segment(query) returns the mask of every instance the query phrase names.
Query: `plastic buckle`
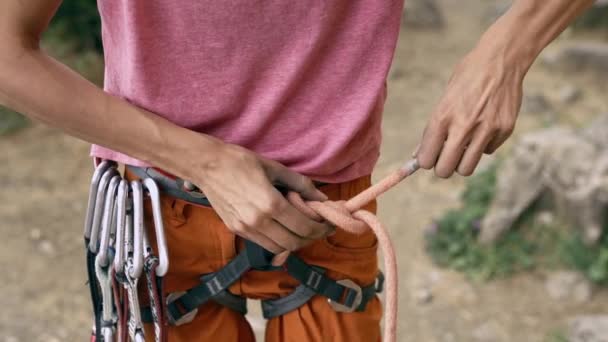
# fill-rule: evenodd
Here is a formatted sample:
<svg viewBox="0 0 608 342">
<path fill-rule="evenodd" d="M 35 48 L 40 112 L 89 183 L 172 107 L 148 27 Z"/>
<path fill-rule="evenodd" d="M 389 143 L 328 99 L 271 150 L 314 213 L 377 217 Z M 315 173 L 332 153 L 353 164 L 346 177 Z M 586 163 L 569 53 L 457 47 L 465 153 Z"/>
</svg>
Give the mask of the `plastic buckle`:
<svg viewBox="0 0 608 342">
<path fill-rule="evenodd" d="M 197 187 L 191 182 L 178 178 L 176 179 L 175 180 L 176 184 L 180 190 L 185 192 L 191 197 L 199 199 L 206 198 L 206 195 Z"/>
<path fill-rule="evenodd" d="M 380 293 L 383 291 L 384 287 L 385 277 L 383 273 L 381 272 L 380 271 L 378 275 L 376 278 L 374 285 L 375 291 L 376 293 Z"/>
<path fill-rule="evenodd" d="M 180 318 L 176 319 L 172 316 L 171 311 L 167 309 L 171 304 L 186 294 L 186 291 L 177 292 L 171 293 L 166 297 L 167 311 L 166 309 L 167 319 L 169 324 L 174 326 L 178 326 L 192 322 L 196 316 L 198 312 L 198 308 L 195 309 L 185 314 Z"/>
<path fill-rule="evenodd" d="M 335 282 L 355 292 L 356 294 L 351 306 L 346 305 L 342 303 L 331 300 L 333 299 L 328 299 L 328 303 L 336 312 L 340 312 L 349 313 L 353 312 L 361 305 L 362 301 L 362 291 L 361 287 L 349 279 L 344 279 Z"/>
</svg>

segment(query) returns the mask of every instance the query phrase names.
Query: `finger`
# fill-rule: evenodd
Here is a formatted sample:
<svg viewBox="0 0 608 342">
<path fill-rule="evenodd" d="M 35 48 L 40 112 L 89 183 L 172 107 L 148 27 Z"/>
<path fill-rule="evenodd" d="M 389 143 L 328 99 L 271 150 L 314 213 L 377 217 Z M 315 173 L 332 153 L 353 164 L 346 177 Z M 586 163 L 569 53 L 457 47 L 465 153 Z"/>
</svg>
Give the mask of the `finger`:
<svg viewBox="0 0 608 342">
<path fill-rule="evenodd" d="M 506 131 L 496 135 L 489 143 L 486 148 L 484 152 L 484 153 L 488 154 L 492 154 L 493 153 L 510 137 L 512 132 L 510 131 Z"/>
<path fill-rule="evenodd" d="M 425 130 L 418 150 L 417 157 L 420 166 L 425 169 L 430 169 L 435 166 L 447 136 L 447 131 L 438 121 L 432 120 Z"/>
<path fill-rule="evenodd" d="M 457 171 L 460 175 L 465 176 L 470 176 L 473 172 L 478 164 L 489 142 L 493 139 L 495 135 L 491 132 L 487 130 L 477 130 L 473 139 L 470 144 L 466 148 L 462 157 L 457 167 Z"/>
<path fill-rule="evenodd" d="M 290 170 L 284 166 L 277 163 L 272 166 L 272 182 L 278 182 L 292 190 L 299 193 L 304 199 L 316 201 L 325 201 L 329 198 L 324 193 L 317 189 L 311 179 L 305 176 Z"/>
<path fill-rule="evenodd" d="M 298 236 L 284 226 L 278 222 L 274 220 L 270 220 L 259 229 L 260 233 L 264 235 L 278 245 L 284 250 L 295 251 L 308 244 L 312 241 Z"/>
<path fill-rule="evenodd" d="M 461 136 L 451 135 L 447 140 L 435 166 L 435 173 L 438 177 L 447 178 L 452 175 L 462 158 L 468 142 Z"/>
<path fill-rule="evenodd" d="M 289 251 L 285 251 L 275 255 L 275 256 L 272 260 L 271 264 L 276 267 L 279 266 L 283 265 L 286 261 L 290 254 L 290 252 Z"/>
<path fill-rule="evenodd" d="M 278 211 L 274 214 L 273 218 L 299 237 L 313 240 L 322 238 L 333 232 L 333 227 L 326 223 L 322 223 L 311 219 L 289 203 L 286 199 L 281 198 Z"/>
</svg>

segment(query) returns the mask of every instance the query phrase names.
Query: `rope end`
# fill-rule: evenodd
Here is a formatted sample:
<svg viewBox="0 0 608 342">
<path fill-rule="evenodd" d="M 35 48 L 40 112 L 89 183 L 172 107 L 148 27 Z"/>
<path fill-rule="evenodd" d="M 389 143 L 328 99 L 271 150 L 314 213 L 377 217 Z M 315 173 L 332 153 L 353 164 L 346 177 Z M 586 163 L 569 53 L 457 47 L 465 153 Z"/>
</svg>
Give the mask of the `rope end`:
<svg viewBox="0 0 608 342">
<path fill-rule="evenodd" d="M 408 176 L 412 174 L 420 168 L 420 167 L 419 163 L 417 159 L 411 159 L 404 164 L 401 169 L 403 171 L 405 171 L 407 177 Z"/>
</svg>

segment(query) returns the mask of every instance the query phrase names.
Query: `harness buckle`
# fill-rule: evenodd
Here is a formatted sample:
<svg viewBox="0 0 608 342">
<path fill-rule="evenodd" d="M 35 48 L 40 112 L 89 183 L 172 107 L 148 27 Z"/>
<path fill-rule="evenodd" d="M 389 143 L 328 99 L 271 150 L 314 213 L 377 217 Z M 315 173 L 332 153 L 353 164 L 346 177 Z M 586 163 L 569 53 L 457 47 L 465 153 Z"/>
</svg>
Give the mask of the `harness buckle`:
<svg viewBox="0 0 608 342">
<path fill-rule="evenodd" d="M 174 326 L 178 326 L 192 322 L 196 316 L 198 312 L 198 308 L 188 312 L 178 319 L 175 319 L 172 315 L 171 310 L 167 309 L 166 312 L 167 320 L 169 324 Z M 177 292 L 171 293 L 167 296 L 166 300 L 167 308 L 174 302 L 186 294 L 186 291 Z"/>
<path fill-rule="evenodd" d="M 333 301 L 332 299 L 328 299 L 329 305 L 337 312 L 349 313 L 353 312 L 361 305 L 363 297 L 362 295 L 362 291 L 361 287 L 349 279 L 337 280 L 336 283 L 345 287 L 346 288 L 355 292 L 355 297 L 350 306 L 339 302 Z"/>
</svg>

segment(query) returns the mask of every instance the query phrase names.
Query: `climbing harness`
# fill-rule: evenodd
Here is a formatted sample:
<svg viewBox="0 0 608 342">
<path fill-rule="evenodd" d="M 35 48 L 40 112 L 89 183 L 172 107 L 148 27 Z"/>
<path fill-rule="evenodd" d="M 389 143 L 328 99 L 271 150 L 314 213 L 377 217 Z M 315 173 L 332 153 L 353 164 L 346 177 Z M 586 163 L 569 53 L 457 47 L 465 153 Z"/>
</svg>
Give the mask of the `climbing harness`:
<svg viewBox="0 0 608 342">
<path fill-rule="evenodd" d="M 386 280 L 380 272 L 375 283 L 362 287 L 349 279 L 333 280 L 324 275 L 325 269 L 308 264 L 294 254 L 284 256 L 274 255 L 252 242 L 246 241 L 244 250 L 225 266 L 216 272 L 201 276 L 201 284 L 186 291 L 168 294 L 166 304 L 166 316 L 169 324 L 177 326 L 191 322 L 196 315 L 199 307 L 208 301 L 212 300 L 243 314 L 247 311 L 244 298 L 233 295 L 227 289 L 245 273 L 251 270 L 283 270 L 301 283 L 291 294 L 281 298 L 261 301 L 264 317 L 269 318 L 279 316 L 296 309 L 303 305 L 315 295 L 320 295 L 326 297 L 330 306 L 336 311 L 345 313 L 364 310 L 368 301 L 383 289 L 385 281 L 387 290 L 385 310 L 385 332 L 384 341 L 389 342 L 396 341 L 398 287 L 396 258 L 393 246 L 387 231 L 375 215 L 362 209 L 366 205 L 419 169 L 418 161 L 414 159 L 409 161 L 397 170 L 348 201 L 304 201 L 296 192 L 288 192 L 287 197 L 292 204 L 310 218 L 319 221 L 328 221 L 334 225 L 352 233 L 360 234 L 371 228 L 375 234 L 384 256 L 384 268 L 386 272 Z M 157 181 L 162 190 L 170 196 L 201 205 L 210 206 L 206 197 L 191 184 L 179 179 L 175 179 L 156 169 L 129 167 L 130 171 L 140 178 L 150 177 Z M 148 322 L 152 321 L 152 309 L 143 307 L 142 318 Z M 285 260 L 281 266 L 273 266 L 273 260 L 280 257 Z"/>
<path fill-rule="evenodd" d="M 349 232 L 359 234 L 369 229 L 375 233 L 384 257 L 385 280 L 383 273 L 378 273 L 375 283 L 362 286 L 349 279 L 334 280 L 325 275 L 326 269 L 306 263 L 294 253 L 275 255 L 251 241 L 245 241 L 245 248 L 232 260 L 217 272 L 201 275 L 200 284 L 188 290 L 165 295 L 162 280 L 168 269 L 169 262 L 159 201 L 159 191 L 195 204 L 211 206 L 205 195 L 189 182 L 173 178 L 159 170 L 148 168 L 127 167 L 129 171 L 141 179 L 127 183 L 118 176 L 115 164 L 104 161 L 99 163 L 93 176 L 85 225 L 85 243 L 87 247 L 87 262 L 95 315 L 96 341 L 110 342 L 117 324 L 118 338 L 126 330 L 131 341 L 144 341 L 143 322 L 154 323 L 155 341 L 166 341 L 165 324 L 179 326 L 192 321 L 201 305 L 211 300 L 243 314 L 247 313 L 246 300 L 229 292 L 228 288 L 250 270 L 282 270 L 301 283 L 292 293 L 284 297 L 261 301 L 264 318 L 276 317 L 297 309 L 316 295 L 324 296 L 335 311 L 346 313 L 365 310 L 367 303 L 386 287 L 387 291 L 385 309 L 385 342 L 396 342 L 397 294 L 397 270 L 395 253 L 388 233 L 374 214 L 360 209 L 419 169 L 419 163 L 414 159 L 376 184 L 347 201 L 304 201 L 296 192 L 287 192 L 289 202 L 310 218 L 319 221 L 326 221 Z M 151 198 L 156 244 L 156 253 L 143 226 L 143 198 L 146 189 Z M 150 306 L 140 307 L 137 290 L 138 280 L 145 275 Z M 108 305 L 108 284 L 105 274 L 115 275 L 110 287 L 114 292 L 113 305 Z M 103 310 L 113 306 L 112 316 Z M 283 263 L 277 267 L 277 260 Z"/>
</svg>

